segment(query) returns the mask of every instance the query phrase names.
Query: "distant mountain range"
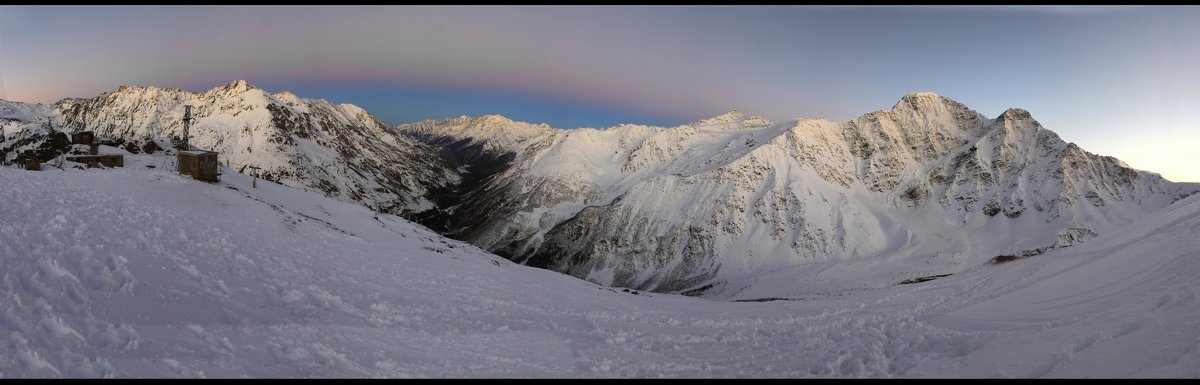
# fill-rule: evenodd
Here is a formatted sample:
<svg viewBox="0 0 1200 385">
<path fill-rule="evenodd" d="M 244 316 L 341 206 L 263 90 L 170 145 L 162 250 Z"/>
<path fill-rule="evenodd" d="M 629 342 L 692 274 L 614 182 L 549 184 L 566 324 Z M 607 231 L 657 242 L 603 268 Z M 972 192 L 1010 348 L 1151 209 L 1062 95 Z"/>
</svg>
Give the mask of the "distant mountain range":
<svg viewBox="0 0 1200 385">
<path fill-rule="evenodd" d="M 1170 182 L 1153 173 L 1132 169 L 1118 159 L 1091 154 L 1044 128 L 1025 111 L 1011 108 L 992 120 L 948 98 L 925 92 L 905 95 L 892 109 L 872 112 L 847 122 L 810 119 L 774 123 L 735 111 L 675 128 L 623 125 L 602 129 L 557 129 L 490 116 L 401 124 L 400 130 L 450 151 L 470 184 L 440 202 L 439 214 L 424 218 L 427 225 L 519 262 L 560 271 L 599 283 L 641 289 L 727 297 L 844 289 L 893 284 L 907 277 L 952 273 L 1003 254 L 1022 254 L 1075 243 L 1158 210 L 1198 189 L 1197 184 Z M 823 269 L 856 266 L 862 276 L 852 282 L 825 282 L 815 265 Z"/>
<path fill-rule="evenodd" d="M 500 116 L 466 117 L 389 126 L 356 106 L 263 91 L 239 81 L 201 93 L 150 87 L 126 87 L 88 99 L 66 99 L 48 106 L 0 101 L 0 158 L 9 161 L 42 145 L 50 132 L 91 130 L 100 135 L 135 142 L 181 135 L 184 105 L 195 106 L 191 145 L 216 151 L 234 169 L 294 187 L 317 189 L 340 199 L 407 216 L 435 230 L 522 263 L 559 271 L 606 285 L 725 298 L 754 298 L 879 287 L 911 278 L 954 273 L 1004 254 L 1029 254 L 1074 244 L 1138 219 L 1200 189 L 1196 183 L 1173 183 L 1154 173 L 1133 169 L 1115 158 L 1091 154 L 1042 127 L 1028 112 L 1016 108 L 990 119 L 948 98 L 929 93 L 906 94 L 892 109 L 872 112 L 847 122 L 809 119 L 776 123 L 735 111 L 677 127 L 622 125 L 601 129 L 561 129 L 513 121 Z"/>
</svg>

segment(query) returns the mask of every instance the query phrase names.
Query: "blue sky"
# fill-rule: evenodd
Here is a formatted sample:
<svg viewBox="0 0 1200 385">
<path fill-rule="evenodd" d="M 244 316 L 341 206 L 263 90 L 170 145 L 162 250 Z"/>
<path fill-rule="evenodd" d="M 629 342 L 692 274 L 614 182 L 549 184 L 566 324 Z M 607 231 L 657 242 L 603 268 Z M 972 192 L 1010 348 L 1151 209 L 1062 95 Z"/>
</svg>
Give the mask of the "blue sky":
<svg viewBox="0 0 1200 385">
<path fill-rule="evenodd" d="M 1089 151 L 1118 157 L 1135 167 L 1158 172 L 1175 181 L 1200 181 L 1200 6 L 899 6 L 893 7 L 713 6 L 0 6 L 0 97 L 19 101 L 52 102 L 65 97 L 89 97 L 127 83 L 200 90 L 242 79 L 264 89 L 357 104 L 392 123 L 465 115 L 500 114 L 514 119 L 563 127 L 602 127 L 620 123 L 676 125 L 736 109 L 778 121 L 803 117 L 822 117 L 840 121 L 891 106 L 906 92 L 934 91 L 993 117 L 1010 107 L 1026 108 L 1045 126 Z"/>
</svg>

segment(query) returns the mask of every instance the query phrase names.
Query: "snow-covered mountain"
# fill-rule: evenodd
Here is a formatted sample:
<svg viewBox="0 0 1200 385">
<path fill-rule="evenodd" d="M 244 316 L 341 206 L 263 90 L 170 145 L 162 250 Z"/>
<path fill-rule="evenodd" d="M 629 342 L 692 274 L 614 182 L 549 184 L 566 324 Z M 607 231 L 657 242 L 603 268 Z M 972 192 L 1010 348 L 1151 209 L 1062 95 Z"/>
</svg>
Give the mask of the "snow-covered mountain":
<svg viewBox="0 0 1200 385">
<path fill-rule="evenodd" d="M 1005 377 L 1200 377 L 1200 195 L 1186 198 L 1124 227 L 1101 234 L 1087 243 L 1008 263 L 979 265 L 931 282 L 768 302 L 730 302 L 602 287 L 566 275 L 514 264 L 465 243 L 450 240 L 394 215 L 377 214 L 362 206 L 261 180 L 251 189 L 250 177 L 228 169 L 220 182 L 212 185 L 179 176 L 169 167 L 144 168 L 161 161 L 156 155 L 127 155 L 125 168 L 28 171 L 0 166 L 0 378 L 66 377 L 217 378 L 350 377 L 570 377 L 756 377 Z M 855 273 L 831 268 L 830 275 Z"/>
<path fill-rule="evenodd" d="M 674 128 L 634 125 L 566 130 L 490 116 L 435 120 L 390 127 L 357 107 L 265 91 L 238 81 L 200 93 L 150 87 L 126 87 L 88 99 L 67 99 L 48 106 L 0 101 L 0 154 L 6 161 L 46 146 L 53 131 L 77 132 L 86 129 L 131 143 L 180 135 L 185 105 L 195 106 L 191 145 L 218 151 L 234 170 L 297 187 L 310 188 L 381 211 L 402 214 L 440 232 L 528 265 L 548 268 L 607 285 L 735 299 L 780 297 L 881 287 L 918 277 L 953 273 L 1000 255 L 1026 255 L 1082 242 L 1141 217 L 1199 189 L 1196 184 L 1170 183 L 1156 174 L 1135 170 L 1114 158 L 1090 154 L 1040 126 L 1027 112 L 1012 108 L 992 120 L 949 99 L 929 93 L 907 94 L 890 110 L 872 112 L 845 123 L 808 119 L 777 123 L 735 111 Z"/>
<path fill-rule="evenodd" d="M 324 100 L 300 98 L 288 92 L 270 93 L 239 80 L 201 93 L 173 89 L 122 86 L 118 90 L 87 99 L 66 99 L 51 105 L 26 104 L 0 101 L 0 124 L 4 134 L 0 146 L 10 162 L 22 151 L 35 146 L 52 129 L 67 132 L 90 130 L 101 136 L 132 141 L 177 137 L 182 134 L 185 105 L 194 105 L 190 144 L 198 148 L 220 152 L 220 159 L 243 173 L 256 173 L 262 178 L 297 187 L 312 188 L 347 201 L 359 202 L 384 212 L 408 213 L 428 210 L 434 206 L 428 195 L 429 189 L 456 184 L 458 176 L 438 157 L 438 150 L 396 132 L 394 128 L 351 104 L 334 105 Z"/>
<path fill-rule="evenodd" d="M 537 125 L 513 121 L 500 115 L 487 115 L 476 118 L 462 116 L 453 119 L 439 120 L 428 120 L 400 126 L 404 133 L 450 148 L 460 163 L 470 162 L 480 157 L 500 154 L 521 152 L 521 146 L 531 139 L 553 134 L 557 131 L 545 124 Z"/>
<path fill-rule="evenodd" d="M 890 110 L 875 111 L 844 123 L 813 119 L 775 123 L 736 112 L 671 128 L 634 125 L 566 130 L 515 122 L 496 116 L 429 121 L 400 126 L 400 130 L 459 154 L 458 167 L 469 174 L 482 169 L 471 185 L 448 192 L 439 211 L 426 214 L 425 224 L 519 262 L 559 271 L 607 285 L 726 298 L 756 298 L 886 286 L 912 277 L 953 273 L 1003 254 L 1031 254 L 1079 242 L 1140 218 L 1200 189 L 1196 184 L 1172 183 L 1153 173 L 1133 169 L 1115 158 L 1091 154 L 1042 127 L 1024 110 L 1010 109 L 992 120 L 950 99 L 924 92 L 906 95 Z M 831 274 L 846 268 L 855 274 Z"/>
</svg>

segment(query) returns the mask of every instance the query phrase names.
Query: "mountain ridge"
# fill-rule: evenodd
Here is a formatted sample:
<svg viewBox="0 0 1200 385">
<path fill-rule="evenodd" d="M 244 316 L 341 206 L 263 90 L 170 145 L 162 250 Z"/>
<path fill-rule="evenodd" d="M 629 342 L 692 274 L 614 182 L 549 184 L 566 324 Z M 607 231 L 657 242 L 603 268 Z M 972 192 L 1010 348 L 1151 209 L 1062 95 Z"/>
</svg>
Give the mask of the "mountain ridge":
<svg viewBox="0 0 1200 385">
<path fill-rule="evenodd" d="M 184 105 L 194 106 L 190 145 L 221 153 L 220 159 L 243 172 L 252 172 L 260 177 L 295 187 L 316 189 L 348 201 L 355 201 L 385 212 L 408 213 L 432 208 L 427 189 L 457 182 L 458 177 L 437 155 L 437 150 L 399 133 L 392 127 L 352 104 L 334 104 L 322 99 L 301 98 L 289 92 L 270 93 L 241 79 L 200 92 L 149 86 L 123 86 L 91 98 L 66 98 L 29 114 L 4 114 L 21 120 L 9 120 L 6 140 L 0 147 L 8 162 L 52 131 L 75 132 L 89 130 L 100 136 L 136 141 L 181 136 Z"/>
<path fill-rule="evenodd" d="M 814 290 L 847 290 L 891 284 L 914 276 L 952 274 L 1001 254 L 1017 254 L 1077 243 L 1138 219 L 1200 189 L 1200 184 L 1169 182 L 1156 173 L 1136 170 L 1116 158 L 1089 153 L 1045 128 L 1023 109 L 1012 108 L 991 119 L 949 98 L 925 91 L 906 94 L 889 109 L 873 111 L 843 122 L 809 118 L 776 123 L 735 110 L 687 124 L 670 127 L 623 124 L 605 128 L 563 129 L 517 121 L 498 115 L 425 120 L 391 127 L 357 106 L 303 98 L 289 92 L 269 93 L 240 79 L 202 92 L 126 85 L 92 98 L 70 98 L 51 104 L 0 102 L 0 157 L 9 162 L 45 143 L 50 132 L 88 130 L 130 142 L 180 135 L 183 105 L 195 105 L 192 145 L 216 151 L 237 170 L 411 218 L 432 229 L 525 264 L 555 270 L 606 285 L 734 299 L 792 296 Z M 862 272 L 832 281 L 820 272 L 862 265 Z"/>
<path fill-rule="evenodd" d="M 943 252 L 938 248 L 962 248 L 971 253 L 932 269 L 941 274 L 1002 253 L 1018 253 L 1056 244 L 1057 234 L 1072 227 L 1101 232 L 1139 218 L 1196 189 L 1196 184 L 1168 182 L 1157 174 L 1135 170 L 1114 158 L 1090 154 L 1041 126 L 1025 109 L 1012 108 L 991 119 L 951 99 L 929 92 L 906 93 L 891 109 L 873 111 L 844 122 L 805 118 L 767 125 L 736 111 L 676 127 L 621 125 L 598 129 L 548 130 L 489 146 L 491 138 L 461 125 L 442 130 L 436 122 L 423 125 L 418 135 L 430 143 L 476 145 L 472 158 L 491 165 L 495 172 L 455 203 L 455 213 L 445 216 L 444 232 L 514 260 L 567 273 L 599 283 L 654 291 L 691 292 L 709 286 L 708 294 L 733 297 L 749 283 L 728 284 L 734 276 L 751 277 L 764 271 L 825 263 L 860 262 L 887 255 L 903 255 L 890 269 L 903 270 L 918 259 Z M 978 231 L 1011 231 L 1017 242 L 976 239 L 981 235 L 963 233 L 963 226 Z M 940 239 L 938 232 L 961 233 L 964 240 Z M 400 130 L 412 133 L 411 126 L 399 125 Z"/>
</svg>

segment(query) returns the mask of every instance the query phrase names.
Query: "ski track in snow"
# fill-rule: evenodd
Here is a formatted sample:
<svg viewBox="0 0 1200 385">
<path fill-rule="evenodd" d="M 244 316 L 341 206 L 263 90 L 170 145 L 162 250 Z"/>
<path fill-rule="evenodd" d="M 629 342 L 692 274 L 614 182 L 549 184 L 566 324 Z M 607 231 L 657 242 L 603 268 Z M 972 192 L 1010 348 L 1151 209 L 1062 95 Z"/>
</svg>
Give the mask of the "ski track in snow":
<svg viewBox="0 0 1200 385">
<path fill-rule="evenodd" d="M 217 186 L 196 182 L 160 169 L 147 170 L 155 156 L 126 156 L 127 168 L 31 172 L 0 167 L 0 377 L 938 377 L 1200 377 L 1200 240 L 1200 197 L 1188 198 L 1134 225 L 1080 245 L 1000 265 L 980 265 L 938 280 L 833 296 L 770 302 L 724 302 L 655 293 L 629 293 L 543 270 L 521 266 L 386 214 L 374 219 L 370 209 L 260 180 L 252 190 L 249 177 L 226 170 Z"/>
</svg>

